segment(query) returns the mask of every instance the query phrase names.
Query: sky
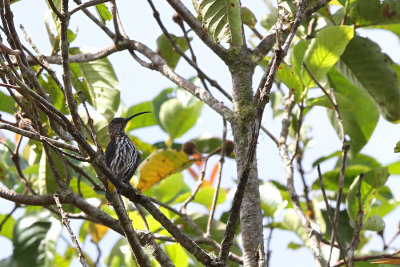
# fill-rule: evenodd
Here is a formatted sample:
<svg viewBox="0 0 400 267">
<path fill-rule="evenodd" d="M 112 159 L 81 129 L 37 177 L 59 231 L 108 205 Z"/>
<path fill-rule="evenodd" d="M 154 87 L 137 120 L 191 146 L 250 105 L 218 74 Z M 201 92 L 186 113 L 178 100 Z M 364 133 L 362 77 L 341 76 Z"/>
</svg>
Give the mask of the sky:
<svg viewBox="0 0 400 267">
<path fill-rule="evenodd" d="M 112 54 L 109 58 L 113 65 L 120 83 L 122 103 L 127 107 L 154 98 L 161 90 L 175 85 L 171 82 L 156 72 L 143 68 L 132 59 L 127 52 Z M 145 0 L 117 1 L 122 21 L 128 36 L 145 44 L 155 50 L 156 48 L 155 40 L 161 33 L 152 15 L 152 11 Z M 307 151 L 304 160 L 304 166 L 311 171 L 311 163 L 321 156 L 328 155 L 334 151 L 340 150 L 341 144 L 327 118 L 322 108 L 314 108 L 303 124 L 313 126 L 311 134 L 315 138 L 314 146 Z M 32 1 L 22 0 L 12 5 L 17 26 L 21 23 L 43 54 L 48 54 L 50 47 L 43 19 L 46 15 L 47 9 L 46 1 Z M 400 128 L 380 118 L 378 125 L 372 137 L 362 152 L 375 157 L 384 165 L 399 160 L 399 156 L 393 153 L 393 147 L 400 138 Z M 299 261 L 304 266 L 313 266 L 313 257 L 307 249 L 287 250 L 286 246 L 289 240 L 300 242 L 294 234 L 282 231 L 275 231 L 273 236 L 271 266 L 299 266 Z M 284 171 L 276 146 L 265 134 L 260 134 L 257 158 L 261 180 L 273 179 L 285 184 Z M 72 18 L 70 28 L 78 33 L 77 38 L 70 46 L 88 46 L 100 49 L 111 44 L 111 40 L 96 27 L 90 20 L 83 16 L 77 15 Z M 230 92 L 231 79 L 224 63 L 216 58 L 212 52 L 195 37 L 193 42 L 200 67 L 208 74 L 217 80 L 223 88 Z M 183 142 L 203 134 L 221 136 L 222 132 L 222 119 L 211 109 L 204 105 L 201 117 L 195 127 L 176 141 Z M 386 53 L 390 54 L 395 62 L 400 63 L 399 40 L 395 35 L 381 30 L 358 30 L 359 35 L 366 36 L 377 42 Z M 138 129 L 131 133 L 149 143 L 165 140 L 169 137 L 156 126 L 149 129 Z M 170 32 L 180 35 L 179 27 L 171 21 L 173 11 L 165 1 L 154 1 L 161 14 L 161 18 Z M 263 0 L 249 0 L 241 2 L 255 13 L 258 20 L 269 11 Z M 278 137 L 281 125 L 279 118 L 274 120 L 269 108 L 264 117 L 264 125 Z M 233 180 L 236 176 L 234 161 L 227 161 L 224 170 L 224 186 L 233 186 Z M 385 219 L 387 226 L 387 237 L 396 231 L 399 218 L 398 212 L 393 212 Z M 12 254 L 12 244 L 5 237 L 0 237 L 0 259 Z M 119 236 L 110 232 L 100 243 L 103 252 L 108 252 Z M 195 76 L 195 72 L 188 65 L 181 61 L 176 69 L 178 73 L 185 77 Z M 388 183 L 395 195 L 399 197 L 400 188 L 399 177 L 391 176 Z M 0 214 L 6 214 L 14 207 L 10 202 L 0 199 Z M 87 239 L 82 248 L 95 258 L 96 254 L 94 246 Z M 256 85 L 263 74 L 261 68 L 257 68 L 253 83 Z M 323 171 L 329 171 L 334 162 L 330 161 L 322 166 Z M 380 241 L 376 240 L 371 246 L 377 249 L 382 247 Z M 73 231 L 78 235 L 79 223 L 73 222 Z M 225 104 L 230 105 L 229 101 L 216 93 L 217 98 L 223 99 Z M 267 32 L 258 24 L 257 29 L 262 33 Z M 191 1 L 184 1 L 187 6 L 191 8 Z M 316 178 L 316 173 L 312 172 L 309 178 Z M 231 132 L 229 128 L 227 138 L 232 138 Z M 301 192 L 301 187 L 297 186 L 297 191 Z M 21 212 L 17 212 L 15 216 L 21 216 Z M 62 251 L 62 243 L 58 249 Z"/>
</svg>

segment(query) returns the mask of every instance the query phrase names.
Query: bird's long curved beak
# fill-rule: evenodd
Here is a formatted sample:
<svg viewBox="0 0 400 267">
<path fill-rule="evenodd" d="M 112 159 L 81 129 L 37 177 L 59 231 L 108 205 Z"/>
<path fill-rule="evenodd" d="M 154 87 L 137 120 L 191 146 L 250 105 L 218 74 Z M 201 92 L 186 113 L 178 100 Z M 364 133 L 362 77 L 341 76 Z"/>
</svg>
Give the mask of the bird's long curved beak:
<svg viewBox="0 0 400 267">
<path fill-rule="evenodd" d="M 147 113 L 152 113 L 148 111 L 143 112 L 137 113 L 127 118 L 125 118 L 125 122 L 127 123 L 129 121 L 133 118 L 140 115 Z"/>
</svg>

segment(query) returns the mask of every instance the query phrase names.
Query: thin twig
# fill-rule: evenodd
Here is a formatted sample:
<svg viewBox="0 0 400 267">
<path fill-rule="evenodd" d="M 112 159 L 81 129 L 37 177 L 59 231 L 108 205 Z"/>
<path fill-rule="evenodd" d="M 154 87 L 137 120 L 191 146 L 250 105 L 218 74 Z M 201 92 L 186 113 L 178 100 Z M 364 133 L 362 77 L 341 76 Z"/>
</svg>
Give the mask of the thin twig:
<svg viewBox="0 0 400 267">
<path fill-rule="evenodd" d="M 183 203 L 180 209 L 180 212 L 186 214 L 186 208 L 187 206 L 195 197 L 202 185 L 205 177 L 206 168 L 209 157 L 207 157 L 202 160 L 202 165 L 200 173 L 200 177 L 198 177 L 195 187 L 195 188 L 190 195 Z"/>
<path fill-rule="evenodd" d="M 261 125 L 261 130 L 267 134 L 270 138 L 277 146 L 277 147 L 279 146 L 279 142 L 278 138 L 275 137 L 265 126 Z"/>
<path fill-rule="evenodd" d="M 398 255 L 400 252 L 400 250 L 398 250 L 392 253 L 379 254 L 375 255 L 370 255 L 355 257 L 353 259 L 354 262 L 358 261 L 362 261 L 365 262 L 369 260 L 384 259 L 400 259 L 400 257 L 395 256 Z M 330 267 L 339 267 L 343 265 L 347 262 L 347 259 L 343 259 L 337 262 L 333 265 Z"/>
<path fill-rule="evenodd" d="M 2 228 L 5 224 L 7 221 L 12 215 L 20 206 L 19 204 L 15 203 L 14 207 L 3 219 L 0 224 L 0 233 L 2 229 Z"/>
<path fill-rule="evenodd" d="M 81 90 L 77 94 L 83 104 L 88 120 L 89 129 L 84 125 L 87 132 L 91 138 L 94 143 L 96 147 L 98 152 L 102 152 L 103 151 L 98 141 L 98 140 L 93 122 L 93 119 L 92 119 L 88 110 L 84 96 Z"/>
<path fill-rule="evenodd" d="M 76 249 L 78 254 L 79 260 L 84 267 L 88 266 L 86 259 L 81 249 L 77 239 L 70 226 L 68 217 L 67 216 L 64 212 L 64 211 L 60 202 L 58 194 L 54 194 L 53 196 L 57 207 L 59 210 L 60 214 L 62 218 L 62 221 L 66 228 L 70 236 L 71 240 L 75 246 Z"/>
<path fill-rule="evenodd" d="M 345 177 L 346 163 L 347 155 L 350 148 L 349 144 L 346 142 L 345 133 L 344 129 L 343 122 L 333 89 L 328 92 L 319 82 L 304 62 L 303 61 L 303 66 L 308 73 L 312 79 L 321 89 L 334 107 L 335 114 L 337 119 L 337 123 L 339 128 L 340 133 L 340 137 L 342 144 L 342 150 L 340 171 L 338 185 L 338 191 L 336 203 L 336 207 L 334 216 L 333 227 L 337 227 L 335 228 L 338 229 L 340 209 L 342 198 L 344 182 Z M 329 264 L 331 258 L 333 247 L 335 238 L 340 247 L 342 247 L 340 243 L 339 236 L 334 231 L 331 240 L 331 246 L 329 258 L 327 263 Z M 341 251 L 342 255 L 344 252 L 342 249 Z"/>
<path fill-rule="evenodd" d="M 210 236 L 211 235 L 211 231 L 212 223 L 217 203 L 222 177 L 222 172 L 225 159 L 226 140 L 227 132 L 227 123 L 225 119 L 223 119 L 223 132 L 222 137 L 221 152 L 221 156 L 219 162 L 219 169 L 217 179 L 217 183 L 213 197 L 212 203 L 207 225 L 206 236 Z"/>
<path fill-rule="evenodd" d="M 362 202 L 361 197 L 361 187 L 364 175 L 362 172 L 359 176 L 358 187 L 356 195 L 358 202 L 358 209 L 357 218 L 355 224 L 354 231 L 352 236 L 352 240 L 350 246 L 348 250 L 348 258 L 349 266 L 352 267 L 354 266 L 354 260 L 353 262 L 354 254 L 354 253 L 358 246 L 360 241 L 360 235 L 362 228 L 364 215 Z"/>
<path fill-rule="evenodd" d="M 191 50 L 193 60 L 188 57 L 181 48 L 172 37 L 171 35 L 163 24 L 160 18 L 159 12 L 156 9 L 152 1 L 153 0 L 147 0 L 149 4 L 153 11 L 153 15 L 157 22 L 160 28 L 164 34 L 170 42 L 176 52 L 180 55 L 197 71 L 198 75 L 201 80 L 204 78 L 205 79 L 213 86 L 217 89 L 226 97 L 230 100 L 232 101 L 232 96 L 225 91 L 216 81 L 208 77 L 199 67 L 196 61 L 196 58 Z M 186 35 L 187 34 L 185 34 L 189 47 L 190 49 L 191 47 L 190 42 Z M 182 22 L 180 26 L 184 32 L 185 33 L 186 33 Z M 207 91 L 210 91 L 209 90 L 204 82 L 203 84 L 204 86 Z"/>
<path fill-rule="evenodd" d="M 272 254 L 271 248 L 272 236 L 274 228 L 273 226 L 270 227 L 270 229 L 267 240 L 266 249 L 266 266 L 269 267 L 271 256 L 271 252 Z M 272 224 L 273 223 L 273 219 L 272 217 L 272 221 L 271 226 Z"/>
<path fill-rule="evenodd" d="M 93 1 L 89 1 L 82 4 L 80 4 L 75 7 L 69 11 L 69 14 L 70 16 L 76 12 L 85 8 L 99 4 L 111 1 L 109 0 L 91 0 Z"/>
<path fill-rule="evenodd" d="M 98 243 L 99 242 L 94 241 L 92 237 L 91 241 L 96 248 L 98 254 L 97 255 L 95 263 L 95 266 L 99 266 L 99 264 L 102 254 L 101 249 Z"/>
</svg>

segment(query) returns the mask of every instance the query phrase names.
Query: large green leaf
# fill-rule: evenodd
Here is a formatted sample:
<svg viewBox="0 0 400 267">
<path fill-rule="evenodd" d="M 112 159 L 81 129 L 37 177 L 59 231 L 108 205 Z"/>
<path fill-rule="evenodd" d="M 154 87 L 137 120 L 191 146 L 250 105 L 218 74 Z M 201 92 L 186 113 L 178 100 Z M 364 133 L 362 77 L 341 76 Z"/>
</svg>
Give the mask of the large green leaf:
<svg viewBox="0 0 400 267">
<path fill-rule="evenodd" d="M 52 267 L 55 258 L 57 241 L 62 228 L 61 222 L 50 215 L 51 214 L 47 211 L 27 214 L 20 218 L 15 225 L 13 241 L 14 248 L 13 257 L 18 264 L 18 266 L 47 266 Z"/>
<path fill-rule="evenodd" d="M 360 177 L 356 178 L 351 185 L 346 199 L 347 209 L 350 218 L 353 224 L 356 222 L 359 209 L 359 199 L 356 193 L 360 192 L 360 198 L 362 207 L 363 215 L 363 222 L 366 222 L 363 229 L 372 230 L 384 230 L 379 228 L 382 227 L 382 221 L 378 215 L 374 215 L 371 219 L 368 218 L 372 207 L 373 200 L 379 189 L 383 187 L 386 182 L 389 175 L 388 168 L 384 167 L 380 167 L 371 170 L 365 173 L 364 177 L 361 184 L 360 191 L 359 186 Z"/>
<path fill-rule="evenodd" d="M 367 143 L 373 133 L 379 119 L 379 113 L 374 103 L 365 92 L 350 82 L 339 73 L 336 69 L 332 69 L 328 75 L 330 86 L 334 89 L 340 112 L 343 122 L 344 131 L 350 138 L 349 145 L 350 143 L 350 152 L 354 155 L 358 153 Z M 335 113 L 332 109 L 328 109 L 330 120 L 339 136 L 339 133 L 338 125 Z"/>
<path fill-rule="evenodd" d="M 13 236 L 13 229 L 15 224 L 15 220 L 12 216 L 8 217 L 4 224 L 2 226 L 0 230 L 0 235 L 12 240 Z M 0 214 L 0 222 L 4 222 L 4 221 L 8 215 L 6 215 Z"/>
<path fill-rule="evenodd" d="M 102 19 L 102 20 L 107 21 L 111 20 L 113 17 L 113 16 L 106 5 L 104 4 L 106 3 L 96 4 L 96 9 L 98 13 Z"/>
<path fill-rule="evenodd" d="M 195 125 L 200 114 L 203 103 L 200 101 L 192 105 L 186 107 L 177 99 L 170 99 L 164 103 L 161 107 L 160 112 L 160 120 L 161 124 L 166 131 L 169 135 L 172 140 L 181 136 L 191 128 Z"/>
<path fill-rule="evenodd" d="M 384 118 L 391 122 L 400 120 L 400 90 L 397 76 L 391 65 L 391 60 L 386 54 L 382 53 L 380 47 L 374 42 L 366 38 L 356 36 L 349 44 L 346 49 L 336 67 L 343 75 L 355 85 L 364 90 L 370 95 Z"/>
<path fill-rule="evenodd" d="M 120 104 L 120 90 L 118 81 L 115 72 L 110 62 L 107 58 L 103 58 L 94 61 L 79 63 L 72 63 L 70 64 L 72 72 L 72 83 L 77 91 L 82 91 L 87 102 L 92 106 L 100 113 L 109 120 L 113 118 Z M 71 48 L 70 50 L 72 54 L 76 54 L 94 52 L 92 49 L 86 48 Z"/>
<path fill-rule="evenodd" d="M 181 56 L 180 54 L 176 52 L 169 39 L 163 34 L 162 35 L 158 37 L 156 42 L 157 44 L 158 52 L 162 58 L 164 58 L 169 66 L 173 69 L 177 66 L 178 63 Z M 170 34 L 171 37 L 180 48 L 184 51 L 185 51 L 189 48 L 189 44 L 187 42 L 185 37 L 178 37 L 174 35 Z"/>
<path fill-rule="evenodd" d="M 10 96 L 0 91 L 0 111 L 3 111 L 12 114 L 14 113 L 13 110 L 15 103 L 14 99 Z"/>
<path fill-rule="evenodd" d="M 288 88 L 294 95 L 297 101 L 300 99 L 303 91 L 303 86 L 300 78 L 296 72 L 289 66 L 285 64 L 281 64 L 278 69 L 276 76 L 277 79 L 285 84 Z"/>
<path fill-rule="evenodd" d="M 194 126 L 200 115 L 203 103 L 189 93 L 182 89 L 178 88 L 168 88 L 163 91 L 153 100 L 154 110 L 154 114 L 162 129 L 169 134 L 171 140 L 172 139 L 177 138 L 181 136 Z"/>
<path fill-rule="evenodd" d="M 239 46 L 243 44 L 242 33 L 242 25 L 240 7 L 240 0 L 203 0 L 201 1 L 193 0 L 197 12 L 205 28 L 217 43 L 224 41 L 236 46 Z"/>
<path fill-rule="evenodd" d="M 358 26 L 368 26 L 372 25 L 393 24 L 400 23 L 400 5 L 399 1 L 395 0 L 383 0 L 385 1 L 377 0 L 359 0 L 351 2 L 349 9 L 349 16 L 351 22 Z"/>
<path fill-rule="evenodd" d="M 157 121 L 154 114 L 154 109 L 152 101 L 146 101 L 148 102 L 143 102 L 135 105 L 131 107 L 127 110 L 120 116 L 124 117 L 128 117 L 135 114 L 140 112 L 147 111 L 151 112 L 152 113 L 141 116 L 135 117 L 133 120 L 129 121 L 127 126 L 125 129 L 126 131 L 130 131 L 134 129 L 156 125 L 157 125 Z"/>
<path fill-rule="evenodd" d="M 319 82 L 335 64 L 339 59 L 349 42 L 353 38 L 354 30 L 351 26 L 328 26 L 319 31 L 315 39 L 312 40 L 305 53 L 304 58 L 304 62 Z M 315 84 L 304 68 L 301 77 L 305 87 L 310 88 L 314 86 Z"/>
</svg>

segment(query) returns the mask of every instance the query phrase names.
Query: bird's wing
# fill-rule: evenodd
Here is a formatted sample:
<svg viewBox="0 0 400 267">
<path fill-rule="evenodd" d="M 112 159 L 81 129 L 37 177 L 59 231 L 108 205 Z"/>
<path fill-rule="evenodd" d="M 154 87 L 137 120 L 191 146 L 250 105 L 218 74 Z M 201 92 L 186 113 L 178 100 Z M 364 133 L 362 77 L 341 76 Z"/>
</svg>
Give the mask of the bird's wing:
<svg viewBox="0 0 400 267">
<path fill-rule="evenodd" d="M 113 140 L 111 140 L 106 149 L 106 154 L 105 152 L 106 159 L 106 163 L 108 167 L 110 167 L 112 160 L 115 155 L 116 147 L 115 141 Z"/>
</svg>

